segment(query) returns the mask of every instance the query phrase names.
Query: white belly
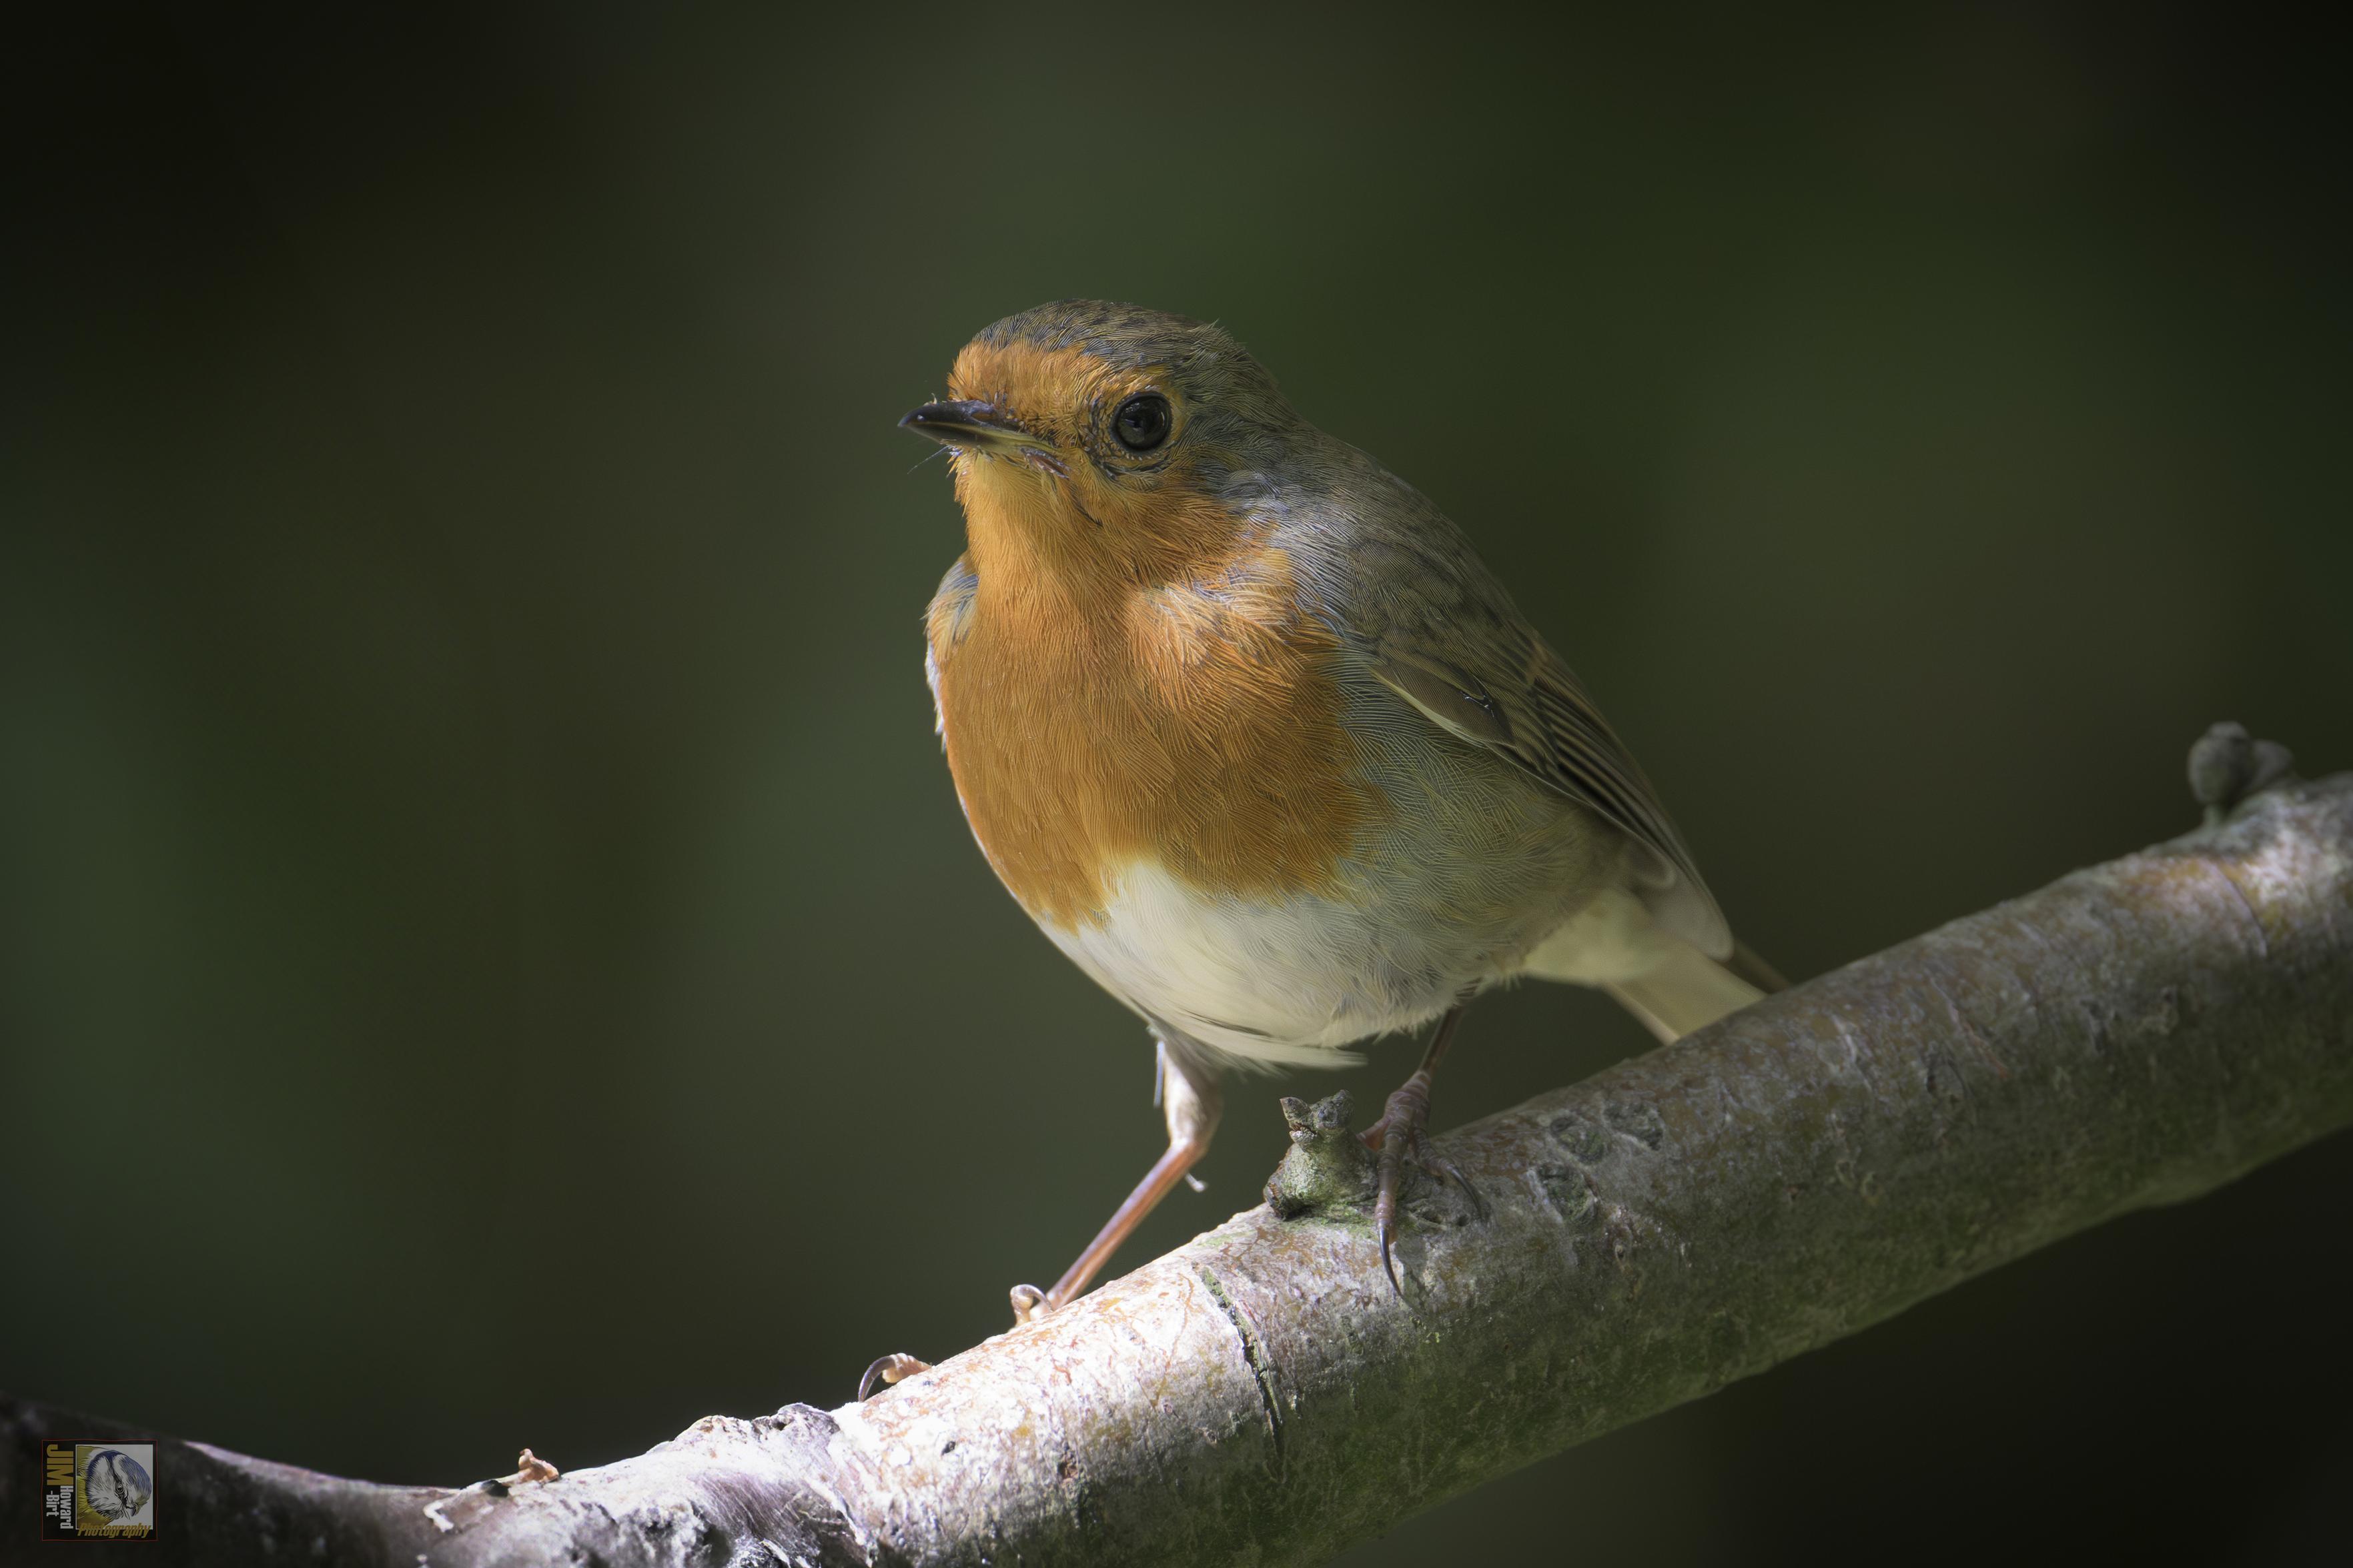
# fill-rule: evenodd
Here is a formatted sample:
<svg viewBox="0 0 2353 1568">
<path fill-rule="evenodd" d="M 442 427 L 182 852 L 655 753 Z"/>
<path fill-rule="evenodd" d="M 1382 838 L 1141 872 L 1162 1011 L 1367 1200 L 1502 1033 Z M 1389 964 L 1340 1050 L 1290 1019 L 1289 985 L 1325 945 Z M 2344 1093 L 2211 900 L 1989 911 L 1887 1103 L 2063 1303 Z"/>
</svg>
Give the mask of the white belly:
<svg viewBox="0 0 2353 1568">
<path fill-rule="evenodd" d="M 1217 897 L 1196 891 L 1152 861 L 1130 863 L 1113 883 L 1102 921 L 1072 930 L 1043 928 L 1071 960 L 1139 1012 L 1242 1064 L 1339 1066 L 1359 1059 L 1338 1047 L 1369 1037 L 1413 1028 L 1439 1016 L 1466 992 L 1524 973 L 1588 984 L 1613 984 L 1648 973 L 1675 942 L 1656 931 L 1642 904 L 1621 889 L 1607 889 L 1572 905 L 1530 906 L 1516 919 L 1490 909 L 1484 921 L 1436 918 L 1421 900 L 1356 896 Z"/>
<path fill-rule="evenodd" d="M 1120 873 L 1104 905 L 1104 919 L 1074 930 L 1044 929 L 1071 959 L 1141 1012 L 1220 1052 L 1255 1063 L 1339 1066 L 1355 1059 L 1336 1048 L 1369 1036 L 1412 1027 L 1443 1012 L 1465 985 L 1490 982 L 1503 973 L 1470 935 L 1439 921 L 1399 920 L 1394 908 L 1304 894 L 1269 898 L 1213 897 L 1193 890 L 1154 862 L 1135 862 Z"/>
</svg>

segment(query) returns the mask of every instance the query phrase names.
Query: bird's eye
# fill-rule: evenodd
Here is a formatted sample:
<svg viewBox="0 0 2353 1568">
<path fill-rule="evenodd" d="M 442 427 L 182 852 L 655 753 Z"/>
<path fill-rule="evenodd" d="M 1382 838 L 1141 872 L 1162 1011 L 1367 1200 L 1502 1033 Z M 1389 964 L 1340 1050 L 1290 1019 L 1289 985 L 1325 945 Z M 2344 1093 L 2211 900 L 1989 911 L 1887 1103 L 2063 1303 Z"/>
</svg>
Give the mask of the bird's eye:
<svg viewBox="0 0 2353 1568">
<path fill-rule="evenodd" d="M 1113 431 L 1121 445 L 1131 452 L 1143 453 L 1155 449 L 1166 441 L 1173 423 L 1169 402 L 1158 394 L 1147 393 L 1130 397 L 1120 405 L 1113 418 Z"/>
</svg>

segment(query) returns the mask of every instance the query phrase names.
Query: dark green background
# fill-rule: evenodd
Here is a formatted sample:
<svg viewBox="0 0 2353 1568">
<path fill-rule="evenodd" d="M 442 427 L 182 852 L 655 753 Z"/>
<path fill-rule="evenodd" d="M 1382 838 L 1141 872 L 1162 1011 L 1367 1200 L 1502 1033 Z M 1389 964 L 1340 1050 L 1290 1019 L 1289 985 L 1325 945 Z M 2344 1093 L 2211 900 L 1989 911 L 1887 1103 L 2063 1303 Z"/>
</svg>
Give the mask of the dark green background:
<svg viewBox="0 0 2353 1568">
<path fill-rule="evenodd" d="M 944 476 L 894 425 L 978 327 L 1047 298 L 1101 294 L 1223 320 L 1272 367 L 1300 408 L 1424 488 L 1465 525 L 1647 762 L 1743 933 L 1800 976 L 2189 826 L 2184 747 L 2221 716 L 2291 742 L 2310 772 L 2353 766 L 2344 198 L 2333 52 L 2260 22 L 1985 6 L 1505 27 L 1455 8 L 1307 15 L 1145 5 L 897 7 L 868 26 L 765 10 L 480 9 L 370 22 L 83 10 L 37 36 L 10 22 L 5 462 L 0 489 L 0 1385 L 276 1458 L 392 1480 L 453 1482 L 502 1470 L 525 1442 L 569 1468 L 634 1453 L 706 1413 L 839 1401 L 879 1352 L 948 1352 L 1005 1325 L 1007 1286 L 1055 1275 L 1159 1145 L 1144 1035 L 1041 940 L 992 879 L 957 815 L 920 677 L 919 613 L 960 540 Z M 2192 1206 L 2126 1219 L 1843 1344 L 1440 1509 L 1348 1562 L 1780 1561 L 2080 1546 L 2273 1563 L 2342 1541 L 2353 1463 L 2342 1285 L 2353 1152 L 2340 1139 Z M 1481 1005 L 1440 1092 L 1441 1124 L 1493 1110 L 1639 1047 L 1638 1031 L 1590 994 L 1538 986 Z M 1282 1145 L 1271 1085 L 1242 1085 L 1199 1196 L 1177 1194 L 1132 1258 L 1250 1204 Z M 1410 1060 L 1396 1042 L 1345 1082 L 1377 1096 Z"/>
</svg>

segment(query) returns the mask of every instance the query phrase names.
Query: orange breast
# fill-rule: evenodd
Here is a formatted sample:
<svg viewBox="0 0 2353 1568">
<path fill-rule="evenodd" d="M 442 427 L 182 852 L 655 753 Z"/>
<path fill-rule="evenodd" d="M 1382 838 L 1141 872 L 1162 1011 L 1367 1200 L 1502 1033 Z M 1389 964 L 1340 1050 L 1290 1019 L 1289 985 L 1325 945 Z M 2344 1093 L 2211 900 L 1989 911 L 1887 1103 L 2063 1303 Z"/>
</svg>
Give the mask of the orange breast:
<svg viewBox="0 0 2353 1568">
<path fill-rule="evenodd" d="M 1340 723 L 1331 633 L 1297 607 L 1288 558 L 1262 540 L 1242 540 L 1177 586 L 1085 593 L 1050 574 L 982 572 L 970 603 L 953 615 L 935 610 L 931 630 L 946 755 L 974 832 L 1001 879 L 1033 917 L 1066 930 L 1101 921 L 1108 881 L 1125 862 L 1147 858 L 1204 892 L 1256 895 L 1331 890 L 1335 870 L 1383 805 L 1356 775 L 1355 747 Z"/>
</svg>

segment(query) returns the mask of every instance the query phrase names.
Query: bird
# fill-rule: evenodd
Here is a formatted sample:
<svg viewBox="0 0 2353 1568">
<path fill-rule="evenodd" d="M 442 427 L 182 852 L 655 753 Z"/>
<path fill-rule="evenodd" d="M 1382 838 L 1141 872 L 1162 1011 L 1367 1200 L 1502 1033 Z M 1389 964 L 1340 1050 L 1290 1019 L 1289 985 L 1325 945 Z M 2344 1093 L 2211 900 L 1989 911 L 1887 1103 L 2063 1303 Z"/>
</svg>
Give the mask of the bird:
<svg viewBox="0 0 2353 1568">
<path fill-rule="evenodd" d="M 925 673 L 955 792 L 986 860 L 1018 904 L 1071 962 L 1140 1017 L 1154 1046 L 1167 1148 L 1053 1287 L 1012 1289 L 1017 1321 L 1035 1321 L 1080 1297 L 1121 1244 L 1206 1152 L 1220 1121 L 1224 1073 L 1353 1063 L 1351 1044 L 1436 1023 L 1420 1063 L 1363 1136 L 1378 1156 L 1374 1231 L 1393 1291 L 1398 1195 L 1408 1163 L 1461 1179 L 1424 1152 L 1432 1081 L 1472 997 L 1522 976 L 1598 986 L 1668 1042 L 1777 990 L 1779 976 L 1737 942 L 1651 784 L 1565 661 L 1530 624 L 1455 523 L 1418 489 L 1295 412 L 1266 369 L 1221 326 L 1131 304 L 1070 299 L 1023 310 L 980 331 L 955 357 L 946 391 L 899 422 L 946 448 L 966 543 L 925 612 Z"/>
</svg>

